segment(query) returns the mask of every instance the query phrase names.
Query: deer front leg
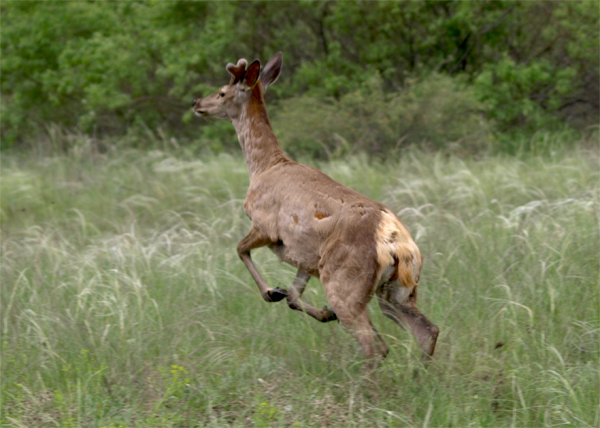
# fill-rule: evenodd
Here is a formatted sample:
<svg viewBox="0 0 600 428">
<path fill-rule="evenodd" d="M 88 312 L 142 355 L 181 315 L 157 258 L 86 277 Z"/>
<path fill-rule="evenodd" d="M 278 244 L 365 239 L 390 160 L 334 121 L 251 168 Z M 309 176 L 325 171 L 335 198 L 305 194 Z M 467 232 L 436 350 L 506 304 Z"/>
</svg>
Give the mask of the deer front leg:
<svg viewBox="0 0 600 428">
<path fill-rule="evenodd" d="M 279 288 L 272 288 L 267 285 L 256 268 L 250 256 L 250 250 L 261 247 L 272 243 L 272 241 L 253 228 L 247 236 L 239 242 L 237 248 L 239 257 L 246 266 L 251 275 L 257 284 L 264 300 L 268 302 L 277 302 L 287 297 L 288 293 L 287 291 Z"/>
<path fill-rule="evenodd" d="M 288 294 L 287 298 L 288 306 L 292 309 L 302 311 L 321 322 L 326 322 L 336 320 L 337 318 L 336 314 L 325 306 L 321 311 L 301 301 L 300 298 L 307 284 L 310 279 L 310 275 L 299 269 L 295 278 L 292 289 Z"/>
</svg>

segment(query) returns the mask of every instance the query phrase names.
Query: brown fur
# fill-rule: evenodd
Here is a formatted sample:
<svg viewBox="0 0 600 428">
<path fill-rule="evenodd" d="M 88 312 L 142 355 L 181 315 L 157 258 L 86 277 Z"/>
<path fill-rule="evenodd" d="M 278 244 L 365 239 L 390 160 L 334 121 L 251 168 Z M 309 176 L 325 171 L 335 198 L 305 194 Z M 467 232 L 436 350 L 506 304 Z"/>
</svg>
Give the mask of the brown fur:
<svg viewBox="0 0 600 428">
<path fill-rule="evenodd" d="M 301 310 L 320 321 L 340 320 L 357 338 L 372 366 L 388 353 L 388 348 L 371 323 L 367 313 L 367 306 L 373 295 L 377 295 L 383 313 L 414 334 L 426 358 L 433 355 L 438 329 L 416 309 L 416 293 L 422 262 L 421 253 L 406 228 L 390 209 L 335 181 L 317 169 L 292 161 L 283 153 L 271 128 L 264 98 L 265 89 L 278 78 L 283 56 L 277 54 L 266 66 L 258 82 L 257 60 L 246 69 L 247 62 L 241 59 L 236 67 L 229 63 L 227 69 L 232 75 L 232 81 L 216 94 L 196 101 L 194 109 L 197 114 L 231 120 L 235 127 L 249 169 L 250 183 L 243 209 L 252 220 L 252 230 L 238 245 L 238 253 L 257 284 L 265 301 L 277 301 L 286 298 L 291 309 Z M 282 260 L 299 269 L 291 291 L 268 287 L 249 256 L 252 249 L 267 246 Z M 319 310 L 302 302 L 300 297 L 311 275 L 320 278 L 333 311 L 326 308 Z"/>
</svg>

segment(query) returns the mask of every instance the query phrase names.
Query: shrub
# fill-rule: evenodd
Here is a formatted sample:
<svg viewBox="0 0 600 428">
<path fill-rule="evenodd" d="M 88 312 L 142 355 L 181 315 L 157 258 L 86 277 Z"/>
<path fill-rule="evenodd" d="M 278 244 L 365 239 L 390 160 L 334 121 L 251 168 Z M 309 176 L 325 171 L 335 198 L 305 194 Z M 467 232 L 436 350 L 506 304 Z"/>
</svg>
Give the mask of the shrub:
<svg viewBox="0 0 600 428">
<path fill-rule="evenodd" d="M 299 150 L 324 154 L 361 148 L 381 150 L 410 142 L 447 147 L 444 140 L 457 141 L 456 147 L 474 149 L 479 138 L 467 137 L 475 125 L 457 123 L 479 119 L 470 109 L 480 110 L 470 91 L 436 73 L 476 85 L 477 99 L 485 104 L 491 117 L 506 131 L 533 132 L 562 121 L 581 130 L 598 122 L 598 10 L 596 2 L 556 2 L 550 1 L 512 2 L 416 1 L 286 2 L 273 7 L 271 2 L 193 2 L 189 1 L 81 2 L 48 0 L 43 2 L 5 1 L 0 5 L 0 42 L 1 148 L 12 147 L 32 140 L 53 123 L 72 132 L 90 134 L 97 138 L 163 129 L 176 138 L 198 138 L 206 145 L 225 150 L 229 144 L 226 133 L 208 134 L 189 121 L 190 99 L 211 92 L 227 81 L 224 65 L 241 57 L 267 59 L 280 49 L 285 54 L 285 74 L 270 93 L 270 103 L 294 97 L 310 98 L 283 103 L 326 113 L 326 121 L 304 138 L 296 138 Z M 399 85 L 403 88 L 396 105 L 387 94 Z M 445 122 L 435 115 L 439 113 L 448 113 Z M 300 120 L 315 125 L 314 119 Z"/>
<path fill-rule="evenodd" d="M 387 93 L 380 77 L 376 75 L 365 83 L 358 91 L 345 95 L 339 100 L 306 96 L 285 100 L 274 113 L 274 127 L 283 148 L 294 155 L 307 155 L 320 158 L 344 155 L 358 151 L 364 151 L 375 154 L 398 150 L 409 145 L 416 145 L 432 149 L 475 152 L 486 149 L 492 127 L 483 114 L 483 104 L 476 100 L 472 90 L 446 75 L 432 74 L 422 80 L 410 80 L 400 92 Z"/>
<path fill-rule="evenodd" d="M 508 57 L 492 66 L 488 64 L 475 81 L 475 93 L 480 100 L 488 104 L 488 114 L 497 121 L 503 130 L 514 129 L 527 129 L 534 132 L 539 128 L 553 129 L 558 122 L 554 114 L 560 108 L 563 98 L 574 90 L 577 73 L 573 67 L 556 68 L 546 61 L 539 61 L 528 64 L 518 64 Z"/>
</svg>

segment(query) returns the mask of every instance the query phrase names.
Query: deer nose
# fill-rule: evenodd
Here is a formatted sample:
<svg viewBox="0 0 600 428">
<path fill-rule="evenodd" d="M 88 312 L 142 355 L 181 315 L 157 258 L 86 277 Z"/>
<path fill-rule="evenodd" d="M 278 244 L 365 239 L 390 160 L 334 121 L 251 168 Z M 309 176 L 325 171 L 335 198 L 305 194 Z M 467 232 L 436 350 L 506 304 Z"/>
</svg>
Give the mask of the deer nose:
<svg viewBox="0 0 600 428">
<path fill-rule="evenodd" d="M 194 107 L 196 104 L 197 99 L 195 98 L 194 98 L 192 103 L 192 107 Z"/>
</svg>

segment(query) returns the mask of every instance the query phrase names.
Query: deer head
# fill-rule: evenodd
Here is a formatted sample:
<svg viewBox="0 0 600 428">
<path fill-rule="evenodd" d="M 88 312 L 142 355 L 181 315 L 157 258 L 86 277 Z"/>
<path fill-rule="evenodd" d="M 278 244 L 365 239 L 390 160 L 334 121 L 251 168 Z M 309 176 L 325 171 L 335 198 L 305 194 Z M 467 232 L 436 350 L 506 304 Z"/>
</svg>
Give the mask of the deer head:
<svg viewBox="0 0 600 428">
<path fill-rule="evenodd" d="M 282 54 L 278 53 L 267 63 L 261 75 L 261 65 L 257 59 L 248 66 L 246 60 L 242 58 L 235 65 L 231 63 L 227 64 L 226 69 L 231 76 L 230 83 L 220 88 L 218 92 L 204 98 L 194 99 L 193 104 L 194 111 L 197 116 L 204 116 L 233 121 L 239 118 L 244 108 L 254 95 L 260 101 L 267 87 L 276 81 L 280 73 L 282 65 Z"/>
</svg>

